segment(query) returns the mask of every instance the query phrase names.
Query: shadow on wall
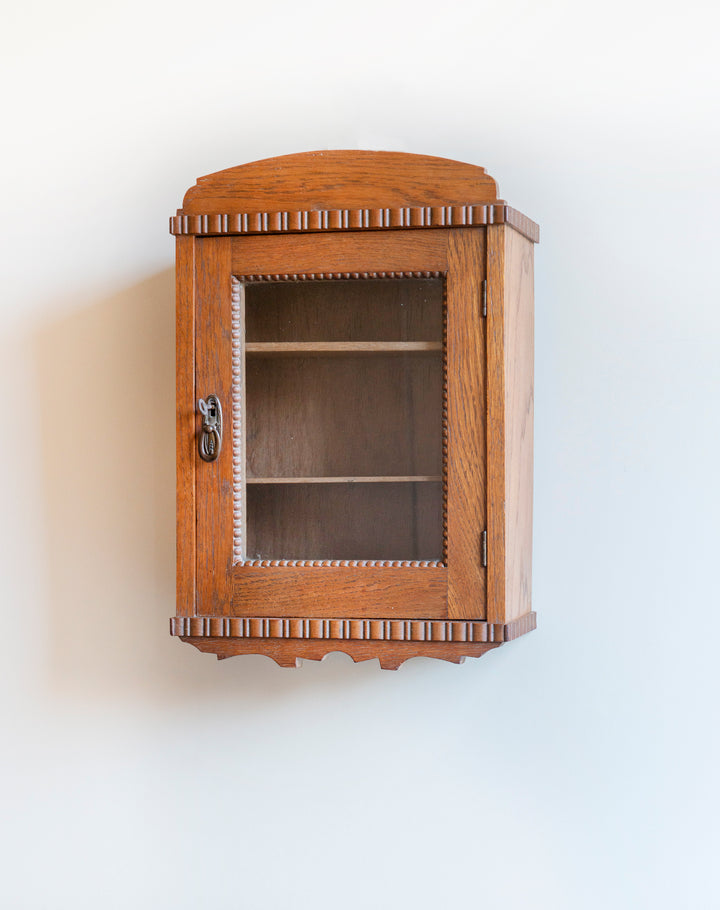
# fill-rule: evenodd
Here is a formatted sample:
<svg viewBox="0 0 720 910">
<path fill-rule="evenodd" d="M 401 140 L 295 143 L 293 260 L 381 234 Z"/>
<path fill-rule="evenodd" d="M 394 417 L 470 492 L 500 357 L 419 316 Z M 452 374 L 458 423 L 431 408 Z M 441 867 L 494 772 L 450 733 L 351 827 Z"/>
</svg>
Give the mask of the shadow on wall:
<svg viewBox="0 0 720 910">
<path fill-rule="evenodd" d="M 138 683 L 145 685 L 158 654 L 155 632 L 172 612 L 174 593 L 174 357 L 173 274 L 170 270 L 42 329 L 35 342 L 42 435 L 46 552 L 50 588 L 48 592 L 50 667 L 53 688 L 76 687 L 106 695 L 108 688 L 135 689 Z"/>
<path fill-rule="evenodd" d="M 168 619 L 175 611 L 175 573 L 174 272 L 169 270 L 46 327 L 34 338 L 42 438 L 46 559 L 49 583 L 47 598 L 50 688 L 56 693 L 84 699 L 115 697 L 171 698 L 221 693 L 236 700 L 238 696 L 285 695 L 288 690 L 361 679 L 378 673 L 376 660 L 355 667 L 346 656 L 331 655 L 320 675 L 280 669 L 267 658 L 256 656 L 219 662 L 168 636 Z"/>
</svg>

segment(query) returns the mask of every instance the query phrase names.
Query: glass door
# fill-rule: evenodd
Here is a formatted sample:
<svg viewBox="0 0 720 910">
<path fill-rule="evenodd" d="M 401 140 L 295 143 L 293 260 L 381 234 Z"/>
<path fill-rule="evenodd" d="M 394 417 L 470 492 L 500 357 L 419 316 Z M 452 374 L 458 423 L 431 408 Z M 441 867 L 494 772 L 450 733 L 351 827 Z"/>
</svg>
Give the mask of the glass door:
<svg viewBox="0 0 720 910">
<path fill-rule="evenodd" d="M 196 611 L 201 616 L 338 621 L 347 619 L 484 617 L 486 571 L 482 564 L 482 529 L 486 526 L 485 423 L 485 329 L 479 304 L 485 265 L 484 233 L 469 229 L 199 239 L 194 248 L 195 401 L 215 395 L 224 413 L 224 440 L 216 460 L 193 459 L 196 523 L 187 533 L 196 535 Z"/>
</svg>

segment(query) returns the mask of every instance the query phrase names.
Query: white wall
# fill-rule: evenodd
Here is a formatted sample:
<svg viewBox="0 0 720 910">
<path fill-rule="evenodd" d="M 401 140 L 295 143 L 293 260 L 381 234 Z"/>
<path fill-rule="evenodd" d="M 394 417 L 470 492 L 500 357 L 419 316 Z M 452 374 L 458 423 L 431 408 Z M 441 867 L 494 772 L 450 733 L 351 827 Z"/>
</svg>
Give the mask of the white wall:
<svg viewBox="0 0 720 910">
<path fill-rule="evenodd" d="M 35 2 L 4 10 L 0 342 L 2 389 L 0 555 L 3 656 L 1 904 L 8 908 L 113 908 L 433 908 L 459 904 L 514 910 L 718 907 L 718 644 L 718 331 L 717 215 L 719 178 L 715 5 L 701 2 L 503 3 L 306 2 Z M 539 631 L 463 667 L 418 658 L 393 675 L 337 654 L 289 672 L 258 656 L 219 663 L 167 636 L 174 603 L 173 245 L 166 222 L 198 175 L 270 155 L 337 147 L 385 148 L 446 156 L 484 165 L 497 178 L 504 198 L 542 224 L 537 260 L 535 586 Z"/>
</svg>

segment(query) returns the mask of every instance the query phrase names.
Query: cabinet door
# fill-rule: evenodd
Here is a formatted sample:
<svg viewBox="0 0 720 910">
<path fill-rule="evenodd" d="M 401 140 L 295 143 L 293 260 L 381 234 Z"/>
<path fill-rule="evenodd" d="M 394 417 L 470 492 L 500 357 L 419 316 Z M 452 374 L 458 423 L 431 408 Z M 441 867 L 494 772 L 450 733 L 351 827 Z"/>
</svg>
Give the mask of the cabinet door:
<svg viewBox="0 0 720 910">
<path fill-rule="evenodd" d="M 196 615 L 252 618 L 405 619 L 485 618 L 485 586 L 481 541 L 485 523 L 485 336 L 481 310 L 481 287 L 485 272 L 484 230 L 462 229 L 196 239 L 195 244 L 195 398 L 217 397 L 223 409 L 223 441 L 217 458 L 208 462 L 195 455 L 196 551 Z"/>
</svg>

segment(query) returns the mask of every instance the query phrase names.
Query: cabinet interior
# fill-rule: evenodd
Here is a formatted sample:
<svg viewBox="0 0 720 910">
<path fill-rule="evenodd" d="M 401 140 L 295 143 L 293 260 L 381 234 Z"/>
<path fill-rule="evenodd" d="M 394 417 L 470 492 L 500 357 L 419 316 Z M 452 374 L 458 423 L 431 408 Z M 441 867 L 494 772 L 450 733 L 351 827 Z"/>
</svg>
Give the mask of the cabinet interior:
<svg viewBox="0 0 720 910">
<path fill-rule="evenodd" d="M 237 361 L 244 377 L 237 377 L 234 422 L 243 429 L 235 480 L 237 514 L 241 516 L 240 551 L 242 560 L 340 560 L 443 561 L 443 278 L 350 278 L 339 280 L 258 281 L 241 284 Z"/>
</svg>

